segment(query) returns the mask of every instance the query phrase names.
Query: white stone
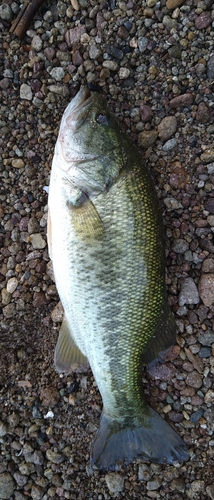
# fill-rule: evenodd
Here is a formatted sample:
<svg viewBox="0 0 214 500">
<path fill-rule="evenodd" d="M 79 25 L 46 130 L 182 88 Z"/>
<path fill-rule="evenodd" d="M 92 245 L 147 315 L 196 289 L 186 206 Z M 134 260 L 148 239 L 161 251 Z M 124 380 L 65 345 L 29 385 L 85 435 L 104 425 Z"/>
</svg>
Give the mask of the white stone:
<svg viewBox="0 0 214 500">
<path fill-rule="evenodd" d="M 20 86 L 20 97 L 21 99 L 32 100 L 33 95 L 32 92 L 31 87 L 28 85 L 24 83 Z"/>
</svg>

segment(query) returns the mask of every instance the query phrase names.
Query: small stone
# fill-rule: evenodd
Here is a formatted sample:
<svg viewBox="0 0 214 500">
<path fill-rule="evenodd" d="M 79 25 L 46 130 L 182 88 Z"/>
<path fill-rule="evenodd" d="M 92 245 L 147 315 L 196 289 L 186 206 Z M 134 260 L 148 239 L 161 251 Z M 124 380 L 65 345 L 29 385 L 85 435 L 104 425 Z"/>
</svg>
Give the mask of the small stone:
<svg viewBox="0 0 214 500">
<path fill-rule="evenodd" d="M 41 40 L 40 36 L 36 35 L 32 38 L 31 44 L 31 48 L 37 52 L 41 51 L 43 45 L 42 38 Z"/>
<path fill-rule="evenodd" d="M 71 0 L 71 3 L 74 10 L 78 11 L 80 8 L 78 1 L 79 0 Z"/>
<path fill-rule="evenodd" d="M 93 41 L 89 47 L 89 55 L 90 59 L 94 60 L 98 60 L 97 59 L 101 54 L 102 53 L 100 47 L 96 44 Z"/>
<path fill-rule="evenodd" d="M 138 479 L 143 481 L 147 481 L 152 478 L 152 473 L 150 467 L 148 465 L 144 464 L 143 464 L 139 466 L 138 473 Z"/>
<path fill-rule="evenodd" d="M 207 28 L 211 23 L 212 21 L 210 14 L 208 11 L 203 11 L 195 20 L 195 27 L 200 30 L 201 29 Z"/>
<path fill-rule="evenodd" d="M 124 40 L 126 40 L 128 38 L 129 34 L 128 30 L 124 27 L 126 26 L 124 26 L 123 25 L 118 28 L 118 33 L 117 33 L 120 38 Z"/>
<path fill-rule="evenodd" d="M 42 388 L 40 391 L 40 398 L 42 401 L 43 406 L 54 406 L 58 404 L 60 397 L 59 393 L 55 387 L 49 386 L 50 387 Z"/>
<path fill-rule="evenodd" d="M 51 313 L 51 318 L 53 322 L 60 323 L 63 321 L 64 314 L 64 310 L 62 305 L 61 302 L 58 302 Z"/>
<path fill-rule="evenodd" d="M 3 288 L 1 292 L 1 295 L 2 305 L 6 305 L 5 306 L 9 304 L 11 300 L 11 294 L 8 292 L 7 292 L 6 288 Z"/>
<path fill-rule="evenodd" d="M 144 131 L 139 133 L 138 138 L 138 146 L 143 148 L 146 149 L 148 148 L 156 141 L 158 134 L 156 130 L 151 130 L 149 131 Z"/>
<path fill-rule="evenodd" d="M 202 266 L 202 273 L 214 273 L 214 259 L 212 258 L 208 258 L 204 260 Z"/>
<path fill-rule="evenodd" d="M 172 138 L 165 142 L 165 144 L 163 146 L 163 151 L 167 151 L 166 152 L 173 150 L 177 145 L 177 140 L 174 138 Z"/>
<path fill-rule="evenodd" d="M 58 464 L 62 463 L 65 459 L 65 457 L 63 455 L 53 451 L 54 450 L 49 449 L 46 451 L 46 455 L 47 459 L 53 463 Z"/>
<path fill-rule="evenodd" d="M 148 7 L 154 7 L 156 4 L 158 0 L 147 0 L 147 3 Z"/>
<path fill-rule="evenodd" d="M 31 491 L 31 498 L 34 500 L 41 500 L 43 498 L 45 490 L 41 486 L 37 485 L 33 485 Z"/>
<path fill-rule="evenodd" d="M 33 96 L 32 91 L 30 86 L 24 83 L 20 86 L 20 97 L 21 99 L 32 100 Z"/>
<path fill-rule="evenodd" d="M 28 224 L 27 229 L 29 234 L 37 233 L 39 231 L 40 227 L 38 220 L 34 217 L 31 217 L 28 222 Z"/>
<path fill-rule="evenodd" d="M 194 372 L 189 373 L 186 378 L 186 384 L 193 388 L 198 389 L 202 386 L 202 378 L 200 374 L 196 371 L 192 371 Z"/>
<path fill-rule="evenodd" d="M 205 152 L 200 155 L 200 157 L 201 161 L 205 163 L 210 163 L 214 161 L 214 149 L 208 149 L 204 151 Z"/>
<path fill-rule="evenodd" d="M 6 435 L 7 433 L 7 428 L 5 424 L 0 419 L 0 437 L 2 437 Z"/>
<path fill-rule="evenodd" d="M 204 206 L 206 211 L 207 210 L 209 213 L 214 214 L 214 198 L 211 198 L 211 197 L 205 202 Z"/>
<path fill-rule="evenodd" d="M 151 108 L 147 105 L 143 103 L 140 106 L 140 115 L 143 122 L 145 123 L 151 120 L 153 116 L 153 112 Z"/>
<path fill-rule="evenodd" d="M 206 331 L 206 332 L 199 334 L 198 337 L 199 342 L 204 346 L 212 346 L 210 345 L 214 344 L 214 333 L 211 331 Z"/>
<path fill-rule="evenodd" d="M 50 72 L 50 74 L 52 77 L 53 78 L 57 81 L 61 81 L 63 78 L 65 74 L 65 70 L 61 67 L 54 67 Z"/>
<path fill-rule="evenodd" d="M 86 27 L 83 25 L 81 25 L 74 28 L 69 29 L 65 34 L 65 39 L 69 48 L 71 48 L 73 44 L 79 42 L 83 34 L 86 33 Z"/>
<path fill-rule="evenodd" d="M 103 63 L 103 67 L 109 69 L 111 71 L 116 71 L 116 70 L 118 67 L 118 63 L 115 61 L 109 60 L 105 60 Z"/>
<path fill-rule="evenodd" d="M 54 59 L 56 52 L 54 48 L 52 47 L 47 47 L 44 49 L 44 53 L 47 59 L 50 61 Z"/>
<path fill-rule="evenodd" d="M 128 78 L 130 74 L 130 70 L 127 68 L 121 67 L 119 71 L 119 77 L 120 79 L 124 79 Z"/>
<path fill-rule="evenodd" d="M 184 3 L 184 0 L 167 0 L 166 5 L 167 8 L 170 9 L 174 9 L 180 6 Z"/>
<path fill-rule="evenodd" d="M 189 277 L 190 278 L 185 278 L 183 282 L 182 281 L 181 290 L 179 296 L 179 305 L 182 306 L 185 304 L 198 304 L 199 302 L 199 295 L 196 284 L 195 284 L 193 279 Z"/>
<path fill-rule="evenodd" d="M 173 252 L 177 253 L 181 253 L 182 254 L 188 250 L 189 249 L 189 245 L 186 241 L 186 240 L 179 238 L 177 238 L 174 242 L 172 246 L 172 248 Z"/>
<path fill-rule="evenodd" d="M 25 165 L 24 161 L 22 159 L 18 158 L 14 158 L 12 161 L 12 166 L 15 168 L 19 169 L 24 167 Z"/>
<path fill-rule="evenodd" d="M 196 114 L 196 118 L 197 122 L 202 123 L 207 123 L 210 119 L 210 111 L 208 106 L 203 102 L 202 102 L 200 103 L 199 103 Z"/>
<path fill-rule="evenodd" d="M 158 479 L 154 480 L 148 481 L 146 487 L 148 491 L 154 491 L 160 488 L 161 484 L 161 480 Z"/>
<path fill-rule="evenodd" d="M 173 197 L 171 196 L 169 197 L 168 197 L 163 200 L 168 210 L 173 210 L 171 211 L 182 208 L 182 206 L 180 202 Z"/>
<path fill-rule="evenodd" d="M 160 138 L 162 141 L 166 141 L 176 132 L 177 128 L 177 120 L 175 116 L 166 116 L 166 117 L 162 119 L 162 120 L 158 126 L 158 134 Z"/>
<path fill-rule="evenodd" d="M 214 305 L 214 274 L 209 273 L 201 276 L 199 283 L 198 290 L 199 288 L 199 295 L 204 305 L 208 307 L 212 306 L 213 303 Z"/>
<path fill-rule="evenodd" d="M 11 21 L 13 16 L 12 11 L 10 5 L 6 4 L 1 5 L 0 8 L 0 19 L 2 19 L 4 21 Z"/>
<path fill-rule="evenodd" d="M 44 292 L 42 291 L 38 292 L 34 292 L 33 297 L 33 307 L 39 307 L 44 305 L 48 303 L 48 300 L 47 300 Z"/>
<path fill-rule="evenodd" d="M 193 95 L 189 93 L 185 93 L 187 94 L 182 94 L 178 96 L 177 96 L 170 100 L 170 107 L 174 108 L 181 107 L 185 107 L 190 106 L 193 102 Z"/>
<path fill-rule="evenodd" d="M 18 279 L 14 277 L 13 277 L 9 279 L 7 283 L 7 288 L 6 288 L 8 293 L 12 294 L 14 292 L 18 285 Z"/>
<path fill-rule="evenodd" d="M 13 317 L 16 313 L 16 308 L 14 303 L 13 303 L 6 305 L 3 309 L 3 314 L 5 318 L 9 318 Z"/>
<path fill-rule="evenodd" d="M 10 499 L 10 498 L 13 494 L 14 493 L 15 483 L 10 473 L 6 472 L 2 472 L 4 473 L 0 473 L 0 496 L 1 500 Z"/>
<path fill-rule="evenodd" d="M 209 79 L 213 79 L 214 77 L 214 54 L 212 54 L 208 60 L 207 63 L 207 76 Z"/>
<path fill-rule="evenodd" d="M 29 236 L 29 240 L 31 243 L 34 249 L 41 249 L 45 248 L 46 244 L 46 242 L 42 237 L 40 233 L 34 233 Z"/>
<path fill-rule="evenodd" d="M 105 475 L 105 479 L 108 489 L 113 493 L 118 493 L 123 491 L 124 487 L 124 480 L 119 474 L 113 473 L 109 473 Z"/>
<path fill-rule="evenodd" d="M 141 53 L 145 52 L 146 49 L 149 41 L 148 38 L 144 37 L 139 37 L 138 40 L 138 46 L 139 50 Z"/>
</svg>

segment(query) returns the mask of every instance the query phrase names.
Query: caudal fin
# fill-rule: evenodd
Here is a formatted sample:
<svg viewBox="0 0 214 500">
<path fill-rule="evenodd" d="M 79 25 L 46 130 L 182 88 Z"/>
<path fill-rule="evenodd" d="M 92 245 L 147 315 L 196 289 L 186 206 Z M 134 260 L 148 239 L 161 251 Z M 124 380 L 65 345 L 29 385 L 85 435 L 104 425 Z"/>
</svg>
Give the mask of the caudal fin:
<svg viewBox="0 0 214 500">
<path fill-rule="evenodd" d="M 135 459 L 139 458 L 160 464 L 186 461 L 189 457 L 188 451 L 184 442 L 168 423 L 163 420 L 156 412 L 149 408 L 147 416 L 142 416 L 142 420 L 138 418 L 124 422 L 117 420 L 112 420 L 103 413 L 101 417 L 99 430 L 97 432 L 91 453 L 91 463 L 101 470 L 114 470 L 123 464 L 128 464 Z"/>
</svg>

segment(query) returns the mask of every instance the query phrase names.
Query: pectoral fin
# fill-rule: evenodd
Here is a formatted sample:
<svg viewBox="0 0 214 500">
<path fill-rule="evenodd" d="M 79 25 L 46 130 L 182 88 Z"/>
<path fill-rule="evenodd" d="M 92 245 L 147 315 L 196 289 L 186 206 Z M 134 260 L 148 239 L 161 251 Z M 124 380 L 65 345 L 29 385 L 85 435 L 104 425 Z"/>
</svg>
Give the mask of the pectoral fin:
<svg viewBox="0 0 214 500">
<path fill-rule="evenodd" d="M 58 341 L 55 349 L 54 362 L 57 372 L 62 373 L 68 373 L 74 370 L 78 369 L 79 366 L 88 366 L 88 360 L 82 353 L 74 341 L 66 317 L 64 317 L 59 334 Z"/>
<path fill-rule="evenodd" d="M 103 238 L 105 232 L 103 223 L 98 212 L 97 211 L 95 206 L 91 200 L 85 194 L 83 200 L 80 205 L 71 207 L 72 213 L 72 221 L 74 229 L 78 237 L 85 240 L 91 239 L 90 240 L 96 239 L 94 240 L 99 240 Z"/>
</svg>

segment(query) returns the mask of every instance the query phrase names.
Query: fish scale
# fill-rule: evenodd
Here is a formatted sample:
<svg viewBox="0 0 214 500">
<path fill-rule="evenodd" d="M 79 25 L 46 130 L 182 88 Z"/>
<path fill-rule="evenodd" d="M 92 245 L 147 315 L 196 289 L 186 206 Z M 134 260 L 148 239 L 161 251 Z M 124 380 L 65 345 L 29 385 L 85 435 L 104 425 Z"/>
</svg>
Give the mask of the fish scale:
<svg viewBox="0 0 214 500">
<path fill-rule="evenodd" d="M 135 458 L 142 458 L 160 463 L 188 459 L 188 453 L 182 440 L 168 424 L 151 409 L 144 398 L 141 378 L 142 362 L 148 362 L 154 359 L 175 340 L 174 318 L 167 303 L 165 281 L 165 256 L 163 224 L 156 194 L 150 175 L 137 150 L 128 140 L 109 111 L 103 97 L 86 89 L 81 89 L 75 98 L 68 106 L 63 116 L 53 161 L 49 197 L 49 230 L 48 239 L 57 287 L 65 312 L 65 318 L 61 328 L 55 354 L 55 363 L 58 371 L 69 372 L 74 362 L 89 362 L 103 400 L 103 410 L 98 431 L 91 452 L 91 461 L 93 465 L 105 470 L 112 469 Z"/>
</svg>

